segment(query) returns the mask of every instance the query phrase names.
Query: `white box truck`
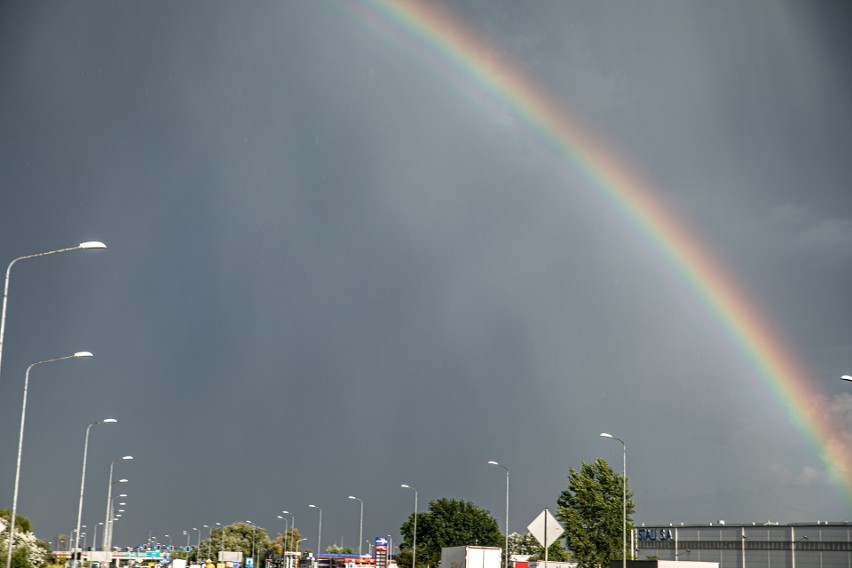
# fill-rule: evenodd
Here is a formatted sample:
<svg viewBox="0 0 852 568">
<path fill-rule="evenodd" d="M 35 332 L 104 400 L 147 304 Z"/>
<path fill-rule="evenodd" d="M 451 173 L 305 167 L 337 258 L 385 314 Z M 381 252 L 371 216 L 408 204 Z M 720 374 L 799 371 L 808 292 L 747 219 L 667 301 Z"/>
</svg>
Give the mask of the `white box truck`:
<svg viewBox="0 0 852 568">
<path fill-rule="evenodd" d="M 498 547 L 464 546 L 442 548 L 441 561 L 441 568 L 501 568 L 502 558 L 502 549 Z"/>
</svg>

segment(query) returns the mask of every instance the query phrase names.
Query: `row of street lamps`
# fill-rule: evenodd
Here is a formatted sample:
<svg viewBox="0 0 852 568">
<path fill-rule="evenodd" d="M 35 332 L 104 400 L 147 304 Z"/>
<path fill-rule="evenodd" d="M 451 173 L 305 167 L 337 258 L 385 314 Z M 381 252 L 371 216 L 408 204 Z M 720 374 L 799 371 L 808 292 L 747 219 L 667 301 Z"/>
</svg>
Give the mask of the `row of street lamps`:
<svg viewBox="0 0 852 568">
<path fill-rule="evenodd" d="M 33 367 L 43 364 L 57 362 L 74 358 L 92 358 L 92 353 L 88 351 L 80 351 L 65 356 L 41 360 L 31 364 L 27 368 L 25 375 L 23 398 L 16 462 L 16 468 L 7 551 L 6 568 L 11 568 L 11 562 L 14 544 L 14 533 L 16 521 L 18 492 L 20 484 L 21 462 L 28 390 L 30 373 Z M 74 246 L 21 256 L 14 259 L 8 264 L 5 275 L 2 306 L 0 310 L 0 366 L 2 361 L 9 286 L 12 267 L 20 261 L 71 251 L 105 249 L 107 245 L 98 241 L 87 241 Z M 87 428 L 84 445 L 83 466 L 80 499 L 78 511 L 74 546 L 76 550 L 79 545 L 84 484 L 89 432 L 92 426 L 103 423 L 116 423 L 115 419 L 109 418 L 91 423 Z"/>
<path fill-rule="evenodd" d="M 608 433 L 600 433 L 601 437 L 615 440 L 621 443 L 623 448 L 623 467 L 622 471 L 623 485 L 623 566 L 626 568 L 627 535 L 626 518 L 627 507 L 626 478 L 626 445 L 624 441 Z M 487 464 L 504 468 L 506 481 L 505 516 L 505 529 L 504 566 L 508 566 L 509 502 L 510 492 L 510 472 L 507 466 L 491 459 Z M 288 530 L 290 539 L 295 539 L 295 515 L 287 510 L 283 510 L 276 517 L 285 522 L 285 537 L 284 544 L 285 552 L 291 549 L 296 550 L 297 543 L 287 541 Z M 414 494 L 414 514 L 412 556 L 412 565 L 416 566 L 417 521 L 418 511 L 418 490 L 411 484 L 401 484 L 401 488 L 413 490 Z M 348 499 L 358 501 L 360 506 L 359 523 L 359 539 L 358 554 L 362 557 L 364 500 L 349 494 Z M 317 554 L 321 554 L 322 524 L 323 509 L 318 505 L 309 503 L 308 507 L 318 510 L 317 545 Z M 214 523 L 218 527 L 222 527 L 222 550 L 225 550 L 225 540 L 224 527 L 219 523 Z M 201 538 L 199 529 L 193 528 L 192 530 L 199 531 L 198 538 L 198 548 L 200 549 Z M 212 534 L 212 527 L 207 525 L 201 525 L 209 530 L 209 534 Z M 253 533 L 252 556 L 254 556 L 254 533 Z M 245 521 L 253 526 L 256 532 L 256 525 L 251 521 Z M 187 537 L 187 546 L 189 546 L 189 537 Z M 289 520 L 285 515 L 291 515 Z"/>
</svg>

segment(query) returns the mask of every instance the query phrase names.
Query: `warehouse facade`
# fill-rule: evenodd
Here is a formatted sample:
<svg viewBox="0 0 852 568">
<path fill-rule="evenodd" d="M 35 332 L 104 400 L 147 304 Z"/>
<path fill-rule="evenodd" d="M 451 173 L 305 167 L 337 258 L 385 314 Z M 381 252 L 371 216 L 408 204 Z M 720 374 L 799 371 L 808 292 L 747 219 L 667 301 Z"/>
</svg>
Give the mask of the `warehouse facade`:
<svg viewBox="0 0 852 568">
<path fill-rule="evenodd" d="M 636 558 L 681 561 L 718 562 L 720 568 L 852 568 L 852 523 L 775 524 L 752 524 L 732 525 L 721 521 L 712 525 L 693 525 L 640 527 L 635 529 Z"/>
</svg>

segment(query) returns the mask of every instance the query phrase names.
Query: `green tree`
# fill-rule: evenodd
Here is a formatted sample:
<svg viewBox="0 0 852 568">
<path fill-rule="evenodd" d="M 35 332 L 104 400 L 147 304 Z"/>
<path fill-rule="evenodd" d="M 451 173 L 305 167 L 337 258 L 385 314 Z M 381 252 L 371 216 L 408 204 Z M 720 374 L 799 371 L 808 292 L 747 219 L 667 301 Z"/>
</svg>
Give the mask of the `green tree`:
<svg viewBox="0 0 852 568">
<path fill-rule="evenodd" d="M 218 556 L 218 551 L 222 550 L 231 551 L 242 551 L 244 559 L 251 556 L 253 546 L 255 559 L 264 558 L 267 550 L 272 544 L 264 528 L 245 522 L 238 522 L 227 526 L 214 528 L 211 532 L 210 538 L 202 543 L 202 549 L 206 552 L 210 550 L 209 557 L 215 560 Z M 257 559 L 254 565 L 259 565 Z"/>
<path fill-rule="evenodd" d="M 544 560 L 544 548 L 535 538 L 531 533 L 527 532 L 525 534 L 513 533 L 509 534 L 509 555 L 525 555 L 530 556 L 530 560 Z M 568 561 L 568 553 L 560 542 L 558 541 L 551 544 L 548 551 L 548 560 L 559 561 Z"/>
<path fill-rule="evenodd" d="M 565 529 L 565 538 L 568 546 L 581 568 L 606 568 L 611 561 L 622 559 L 623 527 L 623 487 L 624 477 L 613 470 L 605 460 L 598 458 L 592 463 L 583 463 L 579 472 L 569 467 L 568 487 L 559 495 L 557 516 Z M 631 516 L 636 510 L 629 487 L 627 493 L 627 530 L 633 529 Z"/>
<path fill-rule="evenodd" d="M 16 515 L 15 526 L 15 531 L 28 532 L 32 532 L 31 523 L 28 518 Z M 0 509 L 0 518 L 4 527 L 8 527 L 11 516 L 11 509 Z"/>
<path fill-rule="evenodd" d="M 349 547 L 345 547 L 335 544 L 333 544 L 327 547 L 326 552 L 332 554 L 354 554 L 354 550 Z"/>
<path fill-rule="evenodd" d="M 416 554 L 417 566 L 436 566 L 440 560 L 441 548 L 466 545 L 503 547 L 504 539 L 497 522 L 489 512 L 470 502 L 444 498 L 429 502 L 429 510 L 417 514 L 417 547 Z M 403 540 L 400 547 L 401 551 L 397 558 L 397 564 L 403 568 L 411 568 L 411 559 L 410 552 L 412 548 L 414 515 L 412 513 L 400 529 Z"/>
<path fill-rule="evenodd" d="M 297 528 L 289 527 L 284 534 L 279 533 L 271 544 L 271 548 L 273 551 L 273 556 L 283 556 L 285 551 L 300 551 L 301 547 L 301 535 Z"/>
<path fill-rule="evenodd" d="M 44 566 L 50 555 L 47 544 L 37 539 L 31 528 L 30 519 L 16 515 L 11 562 L 11 568 L 40 568 Z M 10 527 L 11 511 L 3 508 L 0 512 L 0 558 L 6 558 L 8 551 L 8 531 Z"/>
</svg>

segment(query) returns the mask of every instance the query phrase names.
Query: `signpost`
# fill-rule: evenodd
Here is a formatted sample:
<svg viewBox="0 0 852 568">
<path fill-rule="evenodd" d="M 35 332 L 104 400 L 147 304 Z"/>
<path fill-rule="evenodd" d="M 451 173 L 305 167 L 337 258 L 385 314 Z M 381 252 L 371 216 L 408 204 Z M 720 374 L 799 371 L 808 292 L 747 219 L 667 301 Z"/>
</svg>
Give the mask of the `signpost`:
<svg viewBox="0 0 852 568">
<path fill-rule="evenodd" d="M 558 540 L 560 536 L 564 533 L 564 530 L 554 516 L 545 508 L 527 527 L 530 532 L 534 537 L 545 549 L 545 568 L 547 568 L 549 546 Z"/>
<path fill-rule="evenodd" d="M 387 568 L 389 556 L 388 547 L 388 539 L 384 537 L 375 537 L 376 568 Z"/>
</svg>

